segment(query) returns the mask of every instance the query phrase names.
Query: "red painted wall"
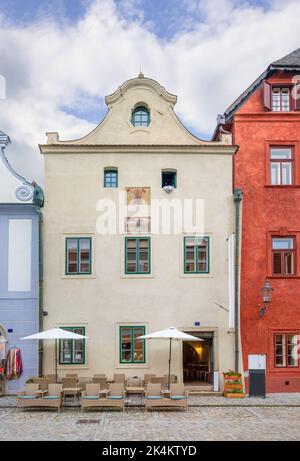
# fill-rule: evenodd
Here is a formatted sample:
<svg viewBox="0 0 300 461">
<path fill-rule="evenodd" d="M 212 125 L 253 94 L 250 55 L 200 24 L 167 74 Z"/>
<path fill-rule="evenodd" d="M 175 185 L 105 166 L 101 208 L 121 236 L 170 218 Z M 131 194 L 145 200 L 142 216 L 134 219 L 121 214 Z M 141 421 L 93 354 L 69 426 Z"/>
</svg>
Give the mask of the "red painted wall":
<svg viewBox="0 0 300 461">
<path fill-rule="evenodd" d="M 234 159 L 234 188 L 241 188 L 243 192 L 241 286 L 241 333 L 244 370 L 248 370 L 248 354 L 267 354 L 267 392 L 300 392 L 300 366 L 294 369 L 288 368 L 282 369 L 274 367 L 274 332 L 300 332 L 300 112 L 274 113 L 267 110 L 263 104 L 263 90 L 261 85 L 235 114 L 232 126 L 234 141 L 240 148 Z M 297 244 L 297 277 L 272 277 L 271 258 L 271 238 L 274 232 L 286 236 L 289 232 L 296 236 Z M 283 187 L 269 186 L 269 143 L 275 145 L 295 145 L 295 186 Z M 261 302 L 260 290 L 264 283 L 267 275 L 273 289 L 273 299 L 265 316 L 260 319 L 257 304 Z M 290 82 L 291 77 L 287 78 L 286 74 L 278 74 L 269 79 L 269 83 Z"/>
</svg>

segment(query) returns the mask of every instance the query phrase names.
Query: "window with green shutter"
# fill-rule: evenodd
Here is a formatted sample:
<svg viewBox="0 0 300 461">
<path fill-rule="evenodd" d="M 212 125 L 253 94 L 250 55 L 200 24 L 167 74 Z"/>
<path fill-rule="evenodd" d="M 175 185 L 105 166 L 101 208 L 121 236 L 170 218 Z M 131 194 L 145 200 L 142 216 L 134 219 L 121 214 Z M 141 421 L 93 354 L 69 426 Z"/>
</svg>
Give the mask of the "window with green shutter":
<svg viewBox="0 0 300 461">
<path fill-rule="evenodd" d="M 78 275 L 91 274 L 92 270 L 92 258 L 91 254 L 92 246 L 91 238 L 77 238 L 66 238 L 66 267 L 65 271 L 66 275 Z"/>
<path fill-rule="evenodd" d="M 151 274 L 151 261 L 150 261 L 151 243 L 150 238 L 144 237 L 140 237 L 136 238 L 132 237 L 126 237 L 125 240 L 125 274 Z"/>
<path fill-rule="evenodd" d="M 63 339 L 59 341 L 59 364 L 64 365 L 76 365 L 85 364 L 85 339 L 74 340 L 70 339 Z M 81 335 L 85 335 L 85 327 L 60 327 L 63 329 Z"/>
<path fill-rule="evenodd" d="M 140 340 L 136 338 L 145 334 L 145 326 L 120 326 L 120 358 L 119 360 L 121 364 L 128 363 L 138 364 L 139 363 L 145 363 L 145 340 Z"/>
<path fill-rule="evenodd" d="M 206 274 L 210 272 L 209 249 L 209 237 L 205 236 L 206 237 L 184 237 L 184 273 L 191 274 L 199 274 L 203 273 Z"/>
</svg>

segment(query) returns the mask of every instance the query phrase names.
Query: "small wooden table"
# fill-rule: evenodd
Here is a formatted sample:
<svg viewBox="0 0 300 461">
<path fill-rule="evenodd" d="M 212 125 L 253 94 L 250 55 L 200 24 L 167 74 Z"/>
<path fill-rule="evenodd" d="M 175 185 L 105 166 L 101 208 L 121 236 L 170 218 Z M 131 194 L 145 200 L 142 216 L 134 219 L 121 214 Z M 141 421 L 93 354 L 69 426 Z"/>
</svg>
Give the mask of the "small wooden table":
<svg viewBox="0 0 300 461">
<path fill-rule="evenodd" d="M 46 394 L 48 391 L 46 390 L 38 390 L 33 393 L 37 394 L 39 396 L 43 397 L 45 393 Z"/>
</svg>

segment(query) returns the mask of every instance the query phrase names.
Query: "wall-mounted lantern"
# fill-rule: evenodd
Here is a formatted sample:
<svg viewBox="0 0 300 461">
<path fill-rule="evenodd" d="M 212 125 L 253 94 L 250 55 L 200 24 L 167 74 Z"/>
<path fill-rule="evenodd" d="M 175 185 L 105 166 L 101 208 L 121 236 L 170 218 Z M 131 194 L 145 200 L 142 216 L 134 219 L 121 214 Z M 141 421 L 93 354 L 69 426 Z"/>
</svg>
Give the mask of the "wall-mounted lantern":
<svg viewBox="0 0 300 461">
<path fill-rule="evenodd" d="M 266 278 L 265 281 L 264 285 L 261 289 L 261 294 L 263 303 L 263 307 L 262 308 L 259 304 L 258 306 L 260 307 L 259 314 L 261 318 L 264 316 L 267 310 L 272 299 L 272 293 L 273 289 L 271 286 L 268 278 Z"/>
</svg>

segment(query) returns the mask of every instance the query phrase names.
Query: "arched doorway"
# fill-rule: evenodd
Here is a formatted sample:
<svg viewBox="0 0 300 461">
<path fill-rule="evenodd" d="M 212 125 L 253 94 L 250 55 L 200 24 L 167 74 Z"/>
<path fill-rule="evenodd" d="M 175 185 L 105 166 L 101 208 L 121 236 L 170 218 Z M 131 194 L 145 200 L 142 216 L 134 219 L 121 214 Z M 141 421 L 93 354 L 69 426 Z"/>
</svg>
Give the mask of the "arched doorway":
<svg viewBox="0 0 300 461">
<path fill-rule="evenodd" d="M 0 395 L 6 394 L 5 393 L 5 376 L 4 372 L 5 366 L 5 362 L 7 351 L 7 335 L 5 330 L 4 328 L 0 323 Z"/>
</svg>

